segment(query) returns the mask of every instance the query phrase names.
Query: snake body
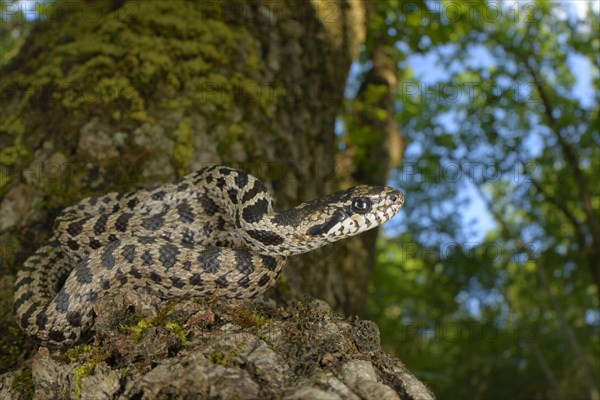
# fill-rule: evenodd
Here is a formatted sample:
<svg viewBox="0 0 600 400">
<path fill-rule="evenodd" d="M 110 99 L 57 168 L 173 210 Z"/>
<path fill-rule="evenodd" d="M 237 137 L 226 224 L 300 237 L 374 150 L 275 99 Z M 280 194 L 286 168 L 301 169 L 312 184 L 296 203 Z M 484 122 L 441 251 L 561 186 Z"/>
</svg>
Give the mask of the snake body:
<svg viewBox="0 0 600 400">
<path fill-rule="evenodd" d="M 250 299 L 262 293 L 274 284 L 284 265 L 286 256 L 303 253 L 383 224 L 397 213 L 404 201 L 403 194 L 394 188 L 377 186 L 358 186 L 329 195 L 281 212 L 273 212 L 273 201 L 264 184 L 247 173 L 224 166 L 211 166 L 186 176 L 175 182 L 148 189 L 123 194 L 114 193 L 88 198 L 64 210 L 56 219 L 53 236 L 26 261 L 17 275 L 15 287 L 15 311 L 19 325 L 28 334 L 37 338 L 45 346 L 66 347 L 74 345 L 93 325 L 95 301 L 109 291 L 122 286 L 134 289 L 144 287 L 150 289 L 162 298 L 173 298 L 213 296 L 235 299 Z"/>
</svg>

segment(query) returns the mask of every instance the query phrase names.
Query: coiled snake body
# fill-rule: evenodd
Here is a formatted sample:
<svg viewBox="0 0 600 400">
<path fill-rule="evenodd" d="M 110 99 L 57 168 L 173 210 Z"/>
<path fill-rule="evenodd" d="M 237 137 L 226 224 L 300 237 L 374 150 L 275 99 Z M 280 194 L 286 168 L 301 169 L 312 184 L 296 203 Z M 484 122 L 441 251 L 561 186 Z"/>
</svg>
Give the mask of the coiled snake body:
<svg viewBox="0 0 600 400">
<path fill-rule="evenodd" d="M 15 287 L 15 311 L 19 325 L 28 334 L 34 336 L 45 345 L 65 347 L 75 344 L 93 323 L 95 301 L 109 290 L 126 285 L 134 289 L 142 287 L 150 288 L 161 298 L 212 296 L 237 299 L 249 299 L 262 293 L 274 284 L 285 263 L 285 256 L 303 253 L 382 224 L 397 213 L 404 201 L 402 193 L 390 187 L 358 186 L 317 199 L 279 213 L 273 212 L 273 201 L 264 185 L 254 177 L 241 171 L 221 166 L 212 166 L 188 175 L 177 181 L 148 190 L 142 190 L 124 194 L 114 193 L 86 199 L 64 210 L 56 220 L 54 236 L 26 261 L 17 276 Z"/>
</svg>

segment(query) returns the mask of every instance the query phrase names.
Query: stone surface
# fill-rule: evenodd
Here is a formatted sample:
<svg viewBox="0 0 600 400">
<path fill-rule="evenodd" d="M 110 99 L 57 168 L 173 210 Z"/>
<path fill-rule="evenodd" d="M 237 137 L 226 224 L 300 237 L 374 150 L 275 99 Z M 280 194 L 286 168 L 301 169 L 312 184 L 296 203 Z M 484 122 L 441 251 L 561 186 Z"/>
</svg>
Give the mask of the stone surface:
<svg viewBox="0 0 600 400">
<path fill-rule="evenodd" d="M 8 193 L 5 195 L 0 204 L 0 231 L 4 231 L 10 229 L 25 226 L 29 222 L 36 219 L 36 212 L 37 214 L 36 204 L 42 201 L 42 196 L 36 189 L 31 186 L 22 184 L 18 184 L 10 189 Z"/>
<path fill-rule="evenodd" d="M 99 160 L 103 160 L 117 157 L 119 154 L 117 147 L 117 141 L 109 134 L 110 128 L 102 125 L 96 117 L 81 128 L 78 145 L 78 152 L 88 155 L 92 159 Z"/>
</svg>

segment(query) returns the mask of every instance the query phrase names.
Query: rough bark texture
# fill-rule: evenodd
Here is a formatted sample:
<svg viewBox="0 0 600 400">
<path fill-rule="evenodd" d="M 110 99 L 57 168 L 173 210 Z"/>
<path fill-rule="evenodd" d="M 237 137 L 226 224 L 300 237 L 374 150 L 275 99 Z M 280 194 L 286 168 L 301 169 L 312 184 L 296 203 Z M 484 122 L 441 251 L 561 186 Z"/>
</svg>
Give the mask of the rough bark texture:
<svg viewBox="0 0 600 400">
<path fill-rule="evenodd" d="M 149 294 L 120 292 L 102 299 L 97 306 L 98 314 L 93 345 L 75 348 L 64 354 L 51 354 L 43 347 L 29 360 L 28 367 L 10 372 L 0 377 L 0 398 L 26 398 L 31 395 L 40 399 L 63 398 L 101 399 L 210 398 L 237 399 L 270 399 L 275 398 L 298 399 L 433 399 L 428 389 L 411 374 L 399 360 L 390 358 L 380 349 L 378 328 L 373 322 L 354 319 L 348 320 L 334 314 L 325 301 L 308 299 L 294 306 L 278 307 L 272 299 L 247 305 L 215 302 L 210 304 L 187 301 L 165 305 Z"/>
<path fill-rule="evenodd" d="M 342 101 L 348 70 L 366 33 L 366 2 L 338 0 L 313 2 L 130 1 L 53 3 L 42 9 L 47 19 L 36 25 L 22 50 L 2 72 L 0 180 L 1 300 L 4 311 L 10 309 L 14 275 L 22 261 L 49 237 L 53 219 L 61 209 L 88 195 L 148 186 L 168 180 L 208 164 L 219 163 L 241 168 L 261 178 L 272 190 L 281 209 L 330 192 L 349 183 L 338 178 L 349 174 L 336 168 L 334 122 Z M 189 369 L 206 372 L 204 385 L 196 388 L 208 398 L 220 386 L 207 375 L 230 383 L 232 389 L 251 397 L 305 396 L 301 390 L 317 391 L 331 383 L 345 394 L 348 389 L 361 397 L 358 382 L 371 382 L 374 389 L 393 392 L 404 398 L 420 398 L 410 387 L 415 380 L 397 361 L 384 357 L 375 340 L 368 351 L 354 345 L 354 322 L 335 320 L 345 328 L 327 332 L 324 347 L 315 346 L 316 339 L 296 319 L 277 316 L 273 310 L 273 325 L 266 324 L 261 334 L 233 330 L 233 336 L 219 334 L 222 325 L 208 323 L 206 337 L 184 344 L 147 344 L 146 364 L 133 362 L 143 342 L 124 345 L 103 341 L 85 351 L 71 363 L 50 358 L 40 349 L 28 368 L 3 376 L 2 395 L 29 385 L 39 398 L 72 396 L 80 380 L 82 397 L 102 382 L 102 391 L 125 398 L 135 395 L 139 383 L 147 397 L 183 390 Z M 289 260 L 283 279 L 272 295 L 288 300 L 306 292 L 325 300 L 336 309 L 351 313 L 360 310 L 366 294 L 365 272 L 374 249 L 374 234 Z M 26 356 L 32 345 L 18 331 L 11 312 L 2 315 L 0 369 L 4 370 Z M 286 335 L 295 332 L 309 341 L 291 358 L 277 347 L 270 347 L 282 370 L 269 376 L 245 356 L 270 343 L 293 343 L 298 339 Z M 161 368 L 179 370 L 178 377 L 161 381 L 153 352 L 160 352 Z M 344 375 L 350 362 L 360 362 L 361 377 Z M 264 340 L 268 332 L 281 332 L 280 338 Z M 217 353 L 223 353 L 228 365 L 219 365 Z M 332 317 L 322 309 L 318 321 Z M 237 346 L 235 358 L 226 351 Z M 293 308 L 283 311 L 289 315 L 298 311 Z M 230 370 L 230 365 L 243 366 L 238 370 Z M 238 378 L 249 386 L 237 386 Z"/>
</svg>

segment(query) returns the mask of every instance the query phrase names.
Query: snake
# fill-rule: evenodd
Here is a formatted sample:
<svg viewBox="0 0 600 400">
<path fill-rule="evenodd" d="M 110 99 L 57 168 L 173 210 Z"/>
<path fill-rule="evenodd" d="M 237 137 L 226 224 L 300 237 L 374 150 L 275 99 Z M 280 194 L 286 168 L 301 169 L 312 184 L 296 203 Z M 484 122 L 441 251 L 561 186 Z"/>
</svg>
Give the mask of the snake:
<svg viewBox="0 0 600 400">
<path fill-rule="evenodd" d="M 378 226 L 392 218 L 402 207 L 404 199 L 403 193 L 393 187 L 361 185 L 336 192 L 279 212 L 274 211 L 274 201 L 266 187 L 259 179 L 245 172 L 222 165 L 213 165 L 201 169 L 170 183 L 126 193 L 111 192 L 101 196 L 88 197 L 62 211 L 55 219 L 51 237 L 25 261 L 16 276 L 14 292 L 14 310 L 20 329 L 46 347 L 67 348 L 77 343 L 92 330 L 95 316 L 94 304 L 104 295 L 119 288 L 138 290 L 144 288 L 163 299 L 192 298 L 196 297 L 249 300 L 263 293 L 276 283 L 288 256 L 307 252 Z"/>
</svg>

